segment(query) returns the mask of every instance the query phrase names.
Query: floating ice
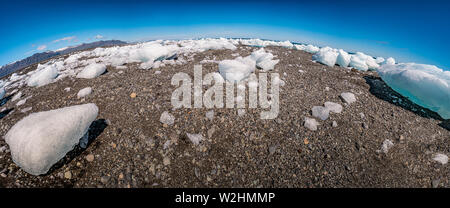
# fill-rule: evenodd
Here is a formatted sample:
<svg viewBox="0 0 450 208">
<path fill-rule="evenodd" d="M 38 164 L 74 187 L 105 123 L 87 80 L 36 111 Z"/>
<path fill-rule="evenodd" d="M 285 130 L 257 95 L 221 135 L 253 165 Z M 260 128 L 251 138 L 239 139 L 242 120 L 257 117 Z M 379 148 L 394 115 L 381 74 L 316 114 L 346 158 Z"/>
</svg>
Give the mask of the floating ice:
<svg viewBox="0 0 450 208">
<path fill-rule="evenodd" d="M 383 64 L 377 72 L 386 84 L 399 93 L 408 98 L 415 103 L 438 113 L 443 119 L 450 119 L 450 71 L 444 71 L 436 66 L 411 63 L 393 64 Z"/>
<path fill-rule="evenodd" d="M 79 73 L 78 74 L 76 77 L 79 78 L 91 79 L 99 76 L 105 72 L 106 70 L 106 66 L 103 64 L 92 64 L 88 66 Z"/>
<path fill-rule="evenodd" d="M 350 104 L 356 101 L 356 98 L 354 94 L 349 92 L 343 92 L 345 93 L 341 93 L 340 97 L 342 98 L 345 103 Z"/>
<path fill-rule="evenodd" d="M 86 134 L 90 125 L 95 119 L 98 113 L 98 108 L 95 104 L 91 104 L 78 105 L 44 112 L 32 113 L 15 124 L 5 136 L 5 140 L 10 148 L 13 161 L 26 172 L 35 175 L 46 174 L 50 167 L 62 158 L 79 143 L 80 139 Z"/>
<path fill-rule="evenodd" d="M 433 159 L 433 160 L 438 162 L 444 165 L 448 163 L 448 156 L 444 154 L 438 153 L 437 154 L 436 153 L 432 159 Z"/>
<path fill-rule="evenodd" d="M 164 124 L 171 125 L 175 124 L 174 123 L 175 117 L 166 111 L 165 111 L 161 114 L 160 118 L 160 122 Z"/>
<path fill-rule="evenodd" d="M 305 118 L 304 126 L 310 130 L 315 131 L 317 130 L 317 127 L 319 124 L 315 119 L 306 117 Z"/>
<path fill-rule="evenodd" d="M 200 134 L 194 134 L 186 133 L 186 134 L 189 139 L 194 145 L 198 145 L 203 139 L 203 136 Z"/>
<path fill-rule="evenodd" d="M 77 98 L 83 98 L 87 96 L 92 93 L 92 89 L 91 87 L 87 87 L 82 89 L 77 93 Z"/>
</svg>

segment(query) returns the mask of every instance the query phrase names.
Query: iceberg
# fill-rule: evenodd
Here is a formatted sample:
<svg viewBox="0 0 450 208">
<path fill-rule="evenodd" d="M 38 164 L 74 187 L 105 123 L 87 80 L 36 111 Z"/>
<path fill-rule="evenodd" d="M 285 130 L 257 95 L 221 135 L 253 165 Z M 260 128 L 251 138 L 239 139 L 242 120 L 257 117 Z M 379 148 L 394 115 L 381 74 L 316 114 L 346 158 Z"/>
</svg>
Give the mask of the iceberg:
<svg viewBox="0 0 450 208">
<path fill-rule="evenodd" d="M 450 71 L 444 71 L 436 66 L 430 65 L 411 63 L 402 63 L 400 64 L 383 64 L 377 72 L 386 84 L 399 93 L 408 98 L 415 103 L 438 113 L 443 119 L 450 119 Z"/>
<path fill-rule="evenodd" d="M 33 175 L 39 175 L 47 173 L 51 166 L 61 159 L 79 143 L 81 138 L 86 134 L 90 125 L 98 115 L 98 107 L 93 103 L 78 105 L 47 111 L 30 114 L 15 124 L 8 132 L 5 137 L 5 141 L 9 146 L 11 151 L 11 155 L 14 162 L 25 171 Z"/>
</svg>

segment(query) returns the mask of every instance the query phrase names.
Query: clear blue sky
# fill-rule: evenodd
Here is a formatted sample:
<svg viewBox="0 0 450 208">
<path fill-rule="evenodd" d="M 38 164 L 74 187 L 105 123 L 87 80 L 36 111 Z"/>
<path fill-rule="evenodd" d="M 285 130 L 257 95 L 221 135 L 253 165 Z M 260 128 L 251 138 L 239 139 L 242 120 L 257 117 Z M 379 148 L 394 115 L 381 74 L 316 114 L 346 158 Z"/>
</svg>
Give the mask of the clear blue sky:
<svg viewBox="0 0 450 208">
<path fill-rule="evenodd" d="M 118 39 L 128 41 L 138 41 L 154 39 L 178 39 L 208 37 L 253 37 L 280 40 L 287 40 L 345 49 L 349 51 L 360 51 L 376 56 L 394 56 L 398 61 L 431 64 L 450 71 L 450 59 L 448 49 L 450 45 L 450 0 L 428 0 L 424 1 L 404 0 L 353 1 L 349 0 L 312 0 L 300 2 L 282 1 L 248 1 L 244 3 L 227 0 L 214 2 L 203 1 L 187 2 L 173 0 L 165 3 L 161 1 L 116 0 L 102 1 L 92 0 L 60 1 L 32 0 L 0 0 L 0 66 L 24 58 L 35 53 L 102 39 Z"/>
</svg>

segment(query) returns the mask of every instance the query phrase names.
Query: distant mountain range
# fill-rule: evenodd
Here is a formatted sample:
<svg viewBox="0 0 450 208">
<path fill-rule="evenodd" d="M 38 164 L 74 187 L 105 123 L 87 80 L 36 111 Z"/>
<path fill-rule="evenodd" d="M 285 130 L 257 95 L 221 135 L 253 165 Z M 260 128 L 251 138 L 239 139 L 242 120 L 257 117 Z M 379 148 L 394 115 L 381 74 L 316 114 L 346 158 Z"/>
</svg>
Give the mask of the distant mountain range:
<svg viewBox="0 0 450 208">
<path fill-rule="evenodd" d="M 74 52 L 79 51 L 100 47 L 120 45 L 124 45 L 128 43 L 118 40 L 108 40 L 106 41 L 100 41 L 89 43 L 85 43 L 80 45 L 54 51 L 48 51 L 40 53 L 37 53 L 31 56 L 21 60 L 5 65 L 0 68 L 0 78 L 1 78 L 22 69 L 34 64 L 44 61 L 57 56 L 64 55 Z"/>
</svg>

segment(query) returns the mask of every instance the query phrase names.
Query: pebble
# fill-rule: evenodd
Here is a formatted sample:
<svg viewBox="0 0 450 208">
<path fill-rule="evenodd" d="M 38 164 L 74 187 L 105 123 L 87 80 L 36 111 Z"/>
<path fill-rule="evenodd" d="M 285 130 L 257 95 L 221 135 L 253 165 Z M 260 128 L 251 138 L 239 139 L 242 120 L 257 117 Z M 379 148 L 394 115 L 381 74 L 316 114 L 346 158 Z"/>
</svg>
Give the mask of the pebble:
<svg viewBox="0 0 450 208">
<path fill-rule="evenodd" d="M 345 103 L 350 104 L 356 101 L 356 98 L 354 94 L 349 92 L 344 92 L 343 94 L 342 92 L 340 96 Z"/>
<path fill-rule="evenodd" d="M 135 93 L 131 93 L 130 96 L 132 98 L 136 98 L 137 94 Z"/>
<path fill-rule="evenodd" d="M 102 176 L 100 179 L 101 183 L 105 184 L 109 181 L 110 177 L 108 176 Z"/>
<path fill-rule="evenodd" d="M 364 122 L 362 125 L 364 129 L 368 129 L 369 128 L 368 124 Z"/>
<path fill-rule="evenodd" d="M 432 181 L 432 186 L 433 188 L 437 188 L 438 187 L 440 183 L 440 179 L 436 179 Z"/>
<path fill-rule="evenodd" d="M 208 118 L 209 120 L 213 120 L 214 116 L 214 110 L 209 110 L 211 111 L 207 111 L 205 115 L 207 119 Z"/>
<path fill-rule="evenodd" d="M 72 173 L 69 171 L 68 171 L 64 173 L 64 178 L 69 179 L 73 178 L 72 177 Z"/>
<path fill-rule="evenodd" d="M 95 158 L 93 154 L 90 154 L 86 156 L 85 159 L 89 162 L 90 162 L 94 161 L 94 157 Z"/>
<path fill-rule="evenodd" d="M 315 119 L 306 117 L 305 119 L 304 126 L 310 130 L 312 131 L 316 131 L 317 129 L 317 127 L 319 124 Z"/>
<path fill-rule="evenodd" d="M 165 166 L 170 165 L 170 158 L 166 157 L 163 158 L 163 163 Z"/>
<path fill-rule="evenodd" d="M 208 138 L 212 138 L 213 135 L 215 131 L 215 127 L 210 128 L 207 132 Z"/>
<path fill-rule="evenodd" d="M 165 111 L 161 114 L 160 118 L 160 122 L 167 125 L 173 125 L 174 123 L 175 117 L 167 111 Z"/>
<path fill-rule="evenodd" d="M 336 121 L 333 121 L 332 123 L 332 127 L 337 127 L 338 125 Z"/>
</svg>

